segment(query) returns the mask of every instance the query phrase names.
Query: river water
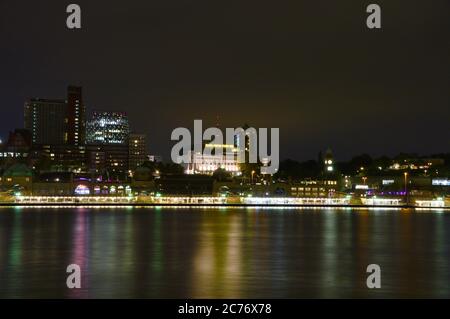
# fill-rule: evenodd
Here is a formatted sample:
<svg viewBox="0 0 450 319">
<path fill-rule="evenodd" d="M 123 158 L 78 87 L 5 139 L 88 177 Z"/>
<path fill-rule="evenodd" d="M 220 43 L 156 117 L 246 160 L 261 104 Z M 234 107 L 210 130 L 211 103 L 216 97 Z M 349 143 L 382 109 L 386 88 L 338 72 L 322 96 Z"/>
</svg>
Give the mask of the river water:
<svg viewBox="0 0 450 319">
<path fill-rule="evenodd" d="M 0 298 L 398 298 L 450 298 L 450 212 L 434 211 L 347 209 L 210 208 L 126 208 L 34 208 L 0 207 Z M 79 264 L 81 272 L 81 289 L 68 289 L 66 285 L 66 267 L 71 264 Z M 381 289 L 368 289 L 366 283 L 368 264 L 378 264 L 381 270 Z"/>
</svg>

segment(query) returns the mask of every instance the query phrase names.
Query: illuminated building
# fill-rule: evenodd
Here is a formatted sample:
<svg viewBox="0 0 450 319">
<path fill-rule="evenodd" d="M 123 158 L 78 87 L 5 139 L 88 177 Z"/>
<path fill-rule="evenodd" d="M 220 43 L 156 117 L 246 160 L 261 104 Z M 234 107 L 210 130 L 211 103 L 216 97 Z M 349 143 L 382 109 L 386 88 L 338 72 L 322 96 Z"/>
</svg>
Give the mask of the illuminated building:
<svg viewBox="0 0 450 319">
<path fill-rule="evenodd" d="M 116 145 L 105 145 L 101 147 L 105 153 L 106 169 L 111 173 L 126 173 L 129 169 L 129 155 L 128 146 Z"/>
<path fill-rule="evenodd" d="M 122 174 L 128 172 L 129 168 L 129 123 L 126 113 L 122 112 L 95 111 L 87 124 L 87 138 L 88 164 L 90 172 L 99 173 L 117 173 Z"/>
<path fill-rule="evenodd" d="M 239 166 L 237 155 L 238 155 L 238 149 L 233 145 L 226 145 L 207 144 L 203 147 L 210 150 L 209 154 L 197 152 L 192 151 L 190 155 L 191 159 L 191 163 L 187 163 L 186 174 L 200 174 L 211 175 L 218 169 L 223 169 L 233 175 L 239 176 L 241 173 Z M 215 154 L 214 150 L 218 148 L 222 148 L 222 154 Z"/>
<path fill-rule="evenodd" d="M 284 197 L 280 198 L 272 197 L 247 197 L 242 199 L 244 204 L 257 205 L 287 205 L 285 206 L 294 205 L 312 205 L 310 206 L 319 205 L 331 205 L 329 206 L 338 205 L 347 205 L 351 202 L 349 198 L 288 198 Z"/>
<path fill-rule="evenodd" d="M 87 124 L 87 135 L 86 142 L 90 145 L 128 145 L 129 137 L 129 122 L 126 113 L 122 112 L 95 111 Z"/>
<path fill-rule="evenodd" d="M 336 180 L 329 180 L 326 179 L 322 180 L 303 180 L 297 183 L 291 183 L 291 190 L 290 195 L 293 197 L 302 197 L 307 198 L 311 197 L 316 198 L 327 197 L 331 197 L 335 196 L 337 190 L 338 184 Z"/>
<path fill-rule="evenodd" d="M 122 205 L 128 205 L 136 202 L 136 197 L 128 195 L 104 196 L 97 196 L 79 195 L 75 196 L 71 195 L 57 196 L 47 196 L 17 196 L 15 199 L 15 203 L 26 204 L 36 204 L 63 205 L 75 205 L 79 206 L 85 204 L 89 204 L 91 208 L 94 204 L 101 204 L 103 208 L 109 207 L 105 204 L 115 205 L 110 207 L 117 207 L 118 204 Z"/>
<path fill-rule="evenodd" d="M 77 185 L 74 191 L 75 195 L 81 196 L 84 195 L 90 195 L 90 190 L 88 186 L 84 184 Z"/>
<path fill-rule="evenodd" d="M 129 156 L 128 145 L 109 145 L 106 144 L 102 145 L 87 145 L 88 160 L 87 158 L 88 163 L 89 171 L 93 173 L 98 173 L 102 174 L 107 172 L 110 173 L 115 173 L 122 174 L 128 172 L 129 168 Z"/>
<path fill-rule="evenodd" d="M 67 106 L 66 101 L 62 100 L 36 99 L 31 99 L 25 103 L 24 110 L 24 121 L 25 129 L 28 129 L 31 133 L 32 143 L 36 145 L 49 144 L 59 145 L 67 143 L 66 125 L 67 113 Z"/>
<path fill-rule="evenodd" d="M 25 129 L 31 132 L 31 154 L 32 160 L 39 160 L 46 159 L 50 160 L 53 166 L 61 166 L 68 170 L 80 171 L 84 169 L 86 160 L 85 147 L 85 108 L 82 98 L 82 91 L 81 87 L 69 86 L 67 90 L 67 100 L 51 99 L 31 99 L 25 103 L 24 110 L 24 123 Z"/>
<path fill-rule="evenodd" d="M 85 145 L 86 125 L 86 109 L 82 97 L 82 87 L 68 86 L 67 107 L 67 144 L 76 146 L 81 145 Z"/>
<path fill-rule="evenodd" d="M 42 145 L 34 148 L 31 155 L 33 159 L 46 159 L 50 162 L 53 167 L 59 167 L 63 170 L 68 171 L 84 171 L 86 168 L 86 146 L 66 145 Z"/>
<path fill-rule="evenodd" d="M 222 197 L 218 197 L 196 196 L 191 196 L 187 197 L 179 196 L 173 197 L 175 196 L 165 197 L 161 196 L 157 196 L 152 198 L 152 203 L 163 204 L 174 204 L 178 205 L 182 204 L 193 205 L 191 204 L 198 205 L 205 204 L 209 205 L 213 204 L 222 205 L 227 203 L 227 199 Z"/>
<path fill-rule="evenodd" d="M 442 199 L 444 198 L 436 198 L 438 199 L 430 200 L 415 200 L 416 206 L 421 207 L 440 208 L 446 207 L 445 206 L 445 201 Z"/>
<path fill-rule="evenodd" d="M 105 152 L 102 148 L 101 146 L 88 146 L 88 162 L 89 170 L 94 173 L 103 173 L 106 169 L 106 156 Z"/>
<path fill-rule="evenodd" d="M 78 196 L 107 196 L 114 195 L 123 196 L 131 194 L 131 186 L 120 182 L 102 181 L 91 178 L 91 174 L 76 174 L 72 172 L 52 172 L 40 174 L 33 182 L 32 192 L 33 196 L 41 196 L 45 197 L 56 196 L 63 196 L 67 197 Z"/>
<path fill-rule="evenodd" d="M 433 179 L 432 180 L 432 185 L 435 186 L 450 186 L 450 179 L 446 178 L 435 178 Z"/>
<path fill-rule="evenodd" d="M 361 201 L 363 205 L 373 206 L 371 205 L 380 206 L 398 206 L 402 204 L 402 199 L 396 198 L 379 198 L 375 197 L 367 198 L 362 197 Z"/>
<path fill-rule="evenodd" d="M 84 145 L 85 139 L 85 107 L 82 100 L 82 91 L 81 87 L 69 86 L 67 93 L 67 100 L 57 99 L 46 99 L 34 98 L 27 101 L 24 106 L 24 127 L 31 132 L 31 137 L 33 145 L 61 145 L 65 144 L 70 145 Z"/>
<path fill-rule="evenodd" d="M 146 135 L 142 134 L 138 134 L 132 133 L 134 134 L 130 134 L 129 141 L 129 169 L 134 170 L 138 167 L 142 165 L 146 160 Z"/>
<path fill-rule="evenodd" d="M 339 197 L 338 192 L 341 186 L 340 180 L 337 176 L 334 159 L 331 150 L 328 148 L 323 159 L 323 173 L 320 177 L 311 179 L 306 179 L 291 183 L 290 190 L 290 194 L 292 197 L 307 198 L 321 198 L 325 197 L 329 198 L 334 197 Z M 344 182 L 348 187 L 350 183 L 348 175 L 346 178 L 342 178 Z"/>
</svg>

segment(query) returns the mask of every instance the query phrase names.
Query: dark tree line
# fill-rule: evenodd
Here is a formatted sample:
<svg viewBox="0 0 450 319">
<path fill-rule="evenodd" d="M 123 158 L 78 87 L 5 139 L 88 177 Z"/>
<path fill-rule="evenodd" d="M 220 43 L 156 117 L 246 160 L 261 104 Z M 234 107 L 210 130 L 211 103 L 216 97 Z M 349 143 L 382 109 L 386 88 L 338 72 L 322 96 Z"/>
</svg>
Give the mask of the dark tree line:
<svg viewBox="0 0 450 319">
<path fill-rule="evenodd" d="M 337 173 L 345 175 L 355 175 L 359 174 L 372 175 L 387 175 L 386 170 L 395 162 L 401 163 L 405 160 L 412 159 L 416 159 L 439 158 L 444 159 L 445 164 L 438 169 L 440 174 L 450 174 L 450 153 L 435 154 L 427 156 L 421 156 L 417 154 L 401 153 L 394 157 L 383 156 L 374 158 L 367 154 L 362 154 L 354 157 L 348 161 L 341 161 L 336 163 L 335 168 Z M 323 173 L 323 166 L 320 154 L 318 160 L 310 160 L 302 162 L 290 159 L 287 159 L 280 162 L 279 171 L 274 177 L 278 179 L 299 179 L 320 177 Z M 404 174 L 400 171 L 389 171 L 389 175 Z M 430 174 L 435 174 L 434 169 Z"/>
</svg>

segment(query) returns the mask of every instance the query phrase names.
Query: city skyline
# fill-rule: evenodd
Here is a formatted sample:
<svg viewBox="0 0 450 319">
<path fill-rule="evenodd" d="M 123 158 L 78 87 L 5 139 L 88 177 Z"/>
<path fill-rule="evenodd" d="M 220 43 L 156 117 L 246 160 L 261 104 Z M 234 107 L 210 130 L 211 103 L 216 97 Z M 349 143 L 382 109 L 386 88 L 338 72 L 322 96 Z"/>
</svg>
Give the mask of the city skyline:
<svg viewBox="0 0 450 319">
<path fill-rule="evenodd" d="M 6 133 L 0 132 L 0 143 L 6 143 L 10 134 L 19 129 L 26 129 L 32 132 L 28 113 L 32 110 L 33 105 L 40 104 L 48 105 L 54 109 L 60 105 L 69 108 L 70 104 L 70 97 L 74 89 L 78 97 L 84 100 L 81 90 L 84 92 L 84 88 L 75 86 L 70 84 L 65 87 L 68 93 L 67 99 L 55 97 L 32 97 L 25 99 L 22 111 L 22 121 L 23 125 L 16 127 Z M 95 117 L 102 115 L 125 117 L 127 128 L 127 136 L 131 134 L 143 134 L 148 136 L 148 133 L 136 131 L 129 123 L 129 113 L 117 108 L 110 109 L 104 108 L 89 108 L 84 106 L 83 114 L 80 118 L 85 117 L 84 128 L 80 130 L 81 134 L 86 141 L 86 145 L 91 144 L 103 144 L 99 141 L 95 142 L 87 140 L 87 136 L 89 133 L 89 124 L 93 122 Z M 392 158 L 402 154 L 409 154 L 421 157 L 434 156 L 448 153 L 448 150 L 443 148 L 434 152 L 424 152 L 420 153 L 414 150 L 407 152 L 401 149 L 390 152 L 382 152 L 378 154 L 370 151 L 364 151 L 351 154 L 350 152 L 340 160 L 347 161 L 357 156 L 367 154 L 375 158 L 388 157 Z M 68 143 L 68 130 L 74 130 L 74 122 L 69 125 L 65 125 L 66 128 L 61 127 L 62 131 L 60 137 L 61 141 L 55 143 L 55 141 L 44 143 L 38 143 L 32 138 L 33 143 L 40 144 L 64 144 Z M 293 160 L 306 161 L 316 159 L 319 154 L 332 146 L 328 145 L 324 148 L 318 148 L 317 153 L 309 158 L 303 157 L 299 158 L 285 157 L 281 157 L 281 160 Z M 213 121 L 205 121 L 215 127 L 224 128 L 220 123 L 220 117 L 218 115 Z M 161 157 L 166 161 L 170 161 L 170 155 L 163 156 L 150 151 L 147 155 L 153 154 Z M 60 117 L 72 117 L 66 109 Z M 168 148 L 172 147 L 174 143 L 169 137 L 168 144 Z M 72 139 L 69 144 L 75 145 L 74 137 L 72 132 Z M 145 143 L 147 149 L 149 148 L 148 137 Z M 65 142 L 62 135 L 66 133 Z M 120 144 L 127 143 L 124 139 Z M 245 127 L 247 123 L 239 125 Z M 157 144 L 161 141 L 153 141 Z M 80 142 L 84 146 L 85 142 Z M 339 148 L 337 152 L 339 155 Z"/>
</svg>

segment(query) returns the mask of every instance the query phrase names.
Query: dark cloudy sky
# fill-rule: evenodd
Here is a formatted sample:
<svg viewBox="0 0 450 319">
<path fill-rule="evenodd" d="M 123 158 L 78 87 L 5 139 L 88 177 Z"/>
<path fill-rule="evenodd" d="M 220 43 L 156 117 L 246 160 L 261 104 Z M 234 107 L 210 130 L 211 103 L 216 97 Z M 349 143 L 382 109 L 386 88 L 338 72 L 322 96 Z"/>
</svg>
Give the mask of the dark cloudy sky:
<svg viewBox="0 0 450 319">
<path fill-rule="evenodd" d="M 131 0 L 127 1 L 85 0 L 0 1 L 0 135 L 4 137 L 8 131 L 21 126 L 23 102 L 28 97 L 64 98 L 67 84 L 82 84 L 88 109 L 127 110 L 134 130 L 147 133 L 151 152 L 169 158 L 171 130 L 179 126 L 192 126 L 193 119 L 203 119 L 208 126 L 214 124 L 218 115 L 223 126 L 234 127 L 247 123 L 255 127 L 279 127 L 281 136 L 281 158 L 314 159 L 319 151 L 330 146 L 340 159 L 346 159 L 355 154 L 365 152 L 376 155 L 404 152 L 434 153 L 450 151 L 450 0 L 396 1 L 211 0 Z M 71 3 L 78 3 L 82 9 L 82 31 L 67 30 L 65 7 Z M 382 30 L 367 30 L 365 8 L 372 2 L 382 6 Z"/>
</svg>

